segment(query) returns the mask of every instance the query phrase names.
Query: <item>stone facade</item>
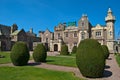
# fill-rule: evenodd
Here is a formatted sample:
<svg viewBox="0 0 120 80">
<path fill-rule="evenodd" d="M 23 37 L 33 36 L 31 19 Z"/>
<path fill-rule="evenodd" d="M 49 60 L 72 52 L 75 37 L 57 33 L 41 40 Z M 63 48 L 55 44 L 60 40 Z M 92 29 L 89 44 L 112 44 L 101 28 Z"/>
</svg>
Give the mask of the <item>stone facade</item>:
<svg viewBox="0 0 120 80">
<path fill-rule="evenodd" d="M 46 32 L 41 31 L 39 32 L 42 44 L 43 43 L 47 43 L 49 48 L 50 48 L 50 51 L 60 51 L 61 49 L 61 45 L 64 43 L 68 46 L 69 50 L 69 52 L 71 52 L 73 47 L 79 45 L 80 41 L 85 39 L 90 38 L 98 40 L 101 45 L 107 45 L 111 53 L 115 52 L 114 51 L 115 42 L 114 39 L 114 32 L 115 34 L 114 27 L 115 17 L 114 17 L 110 8 L 108 10 L 107 17 L 105 17 L 105 19 L 106 25 L 102 25 L 98 24 L 96 26 L 92 26 L 92 25 L 89 21 L 87 15 L 82 15 L 82 16 L 78 22 L 78 26 L 76 26 L 76 23 L 67 24 L 65 23 L 61 24 L 63 23 L 58 24 L 58 26 L 55 26 L 54 31 L 53 33 L 48 30 L 44 31 Z"/>
<path fill-rule="evenodd" d="M 7 51 L 11 50 L 11 49 L 15 42 L 22 41 L 27 43 L 29 50 L 33 50 L 33 42 L 40 42 L 40 40 L 37 36 L 36 38 L 36 34 L 33 33 L 31 28 L 30 31 L 26 32 L 25 33 L 24 29 L 18 30 L 18 26 L 15 24 L 14 24 L 11 26 L 7 26 L 0 24 L 0 49 L 3 51 Z"/>
</svg>

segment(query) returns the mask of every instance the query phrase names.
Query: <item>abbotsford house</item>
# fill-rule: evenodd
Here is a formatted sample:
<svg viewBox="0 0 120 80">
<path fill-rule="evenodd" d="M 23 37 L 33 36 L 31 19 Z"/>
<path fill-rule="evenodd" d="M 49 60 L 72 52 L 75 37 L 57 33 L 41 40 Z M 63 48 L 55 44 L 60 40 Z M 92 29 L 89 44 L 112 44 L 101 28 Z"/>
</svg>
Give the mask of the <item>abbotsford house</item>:
<svg viewBox="0 0 120 80">
<path fill-rule="evenodd" d="M 33 50 L 33 46 L 35 46 L 40 43 L 43 43 L 46 47 L 47 48 L 51 51 L 61 51 L 61 46 L 64 42 L 68 47 L 70 53 L 71 52 L 73 47 L 76 46 L 78 46 L 81 40 L 83 40 L 89 38 L 98 40 L 99 43 L 101 43 L 101 45 L 107 45 L 110 51 L 110 52 L 114 52 L 115 40 L 114 41 L 115 35 L 114 26 L 115 20 L 115 16 L 113 14 L 111 9 L 109 7 L 106 18 L 105 19 L 106 24 L 104 25 L 97 24 L 96 26 L 92 26 L 92 25 L 89 21 L 87 15 L 82 15 L 82 16 L 78 22 L 78 24 L 75 22 L 61 23 L 54 27 L 54 32 L 49 31 L 48 29 L 45 31 L 39 31 L 39 37 L 36 36 L 36 34 L 34 34 L 32 29 L 29 30 L 31 31 L 25 32 L 24 29 L 20 30 L 18 30 L 18 28 L 16 24 L 14 24 L 11 26 L 0 25 L 0 46 L 2 50 L 10 50 L 13 44 L 18 41 L 22 41 L 26 42 L 30 50 Z M 75 25 L 77 24 L 78 26 Z"/>
</svg>

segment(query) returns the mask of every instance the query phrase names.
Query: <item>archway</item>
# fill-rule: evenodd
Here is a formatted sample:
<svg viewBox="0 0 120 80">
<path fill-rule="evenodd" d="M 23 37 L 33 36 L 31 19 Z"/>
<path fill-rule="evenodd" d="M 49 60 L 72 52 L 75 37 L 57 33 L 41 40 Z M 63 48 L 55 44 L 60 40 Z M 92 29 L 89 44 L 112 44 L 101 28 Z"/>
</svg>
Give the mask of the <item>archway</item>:
<svg viewBox="0 0 120 80">
<path fill-rule="evenodd" d="M 54 46 L 54 51 L 58 51 L 58 45 L 56 43 Z"/>
</svg>

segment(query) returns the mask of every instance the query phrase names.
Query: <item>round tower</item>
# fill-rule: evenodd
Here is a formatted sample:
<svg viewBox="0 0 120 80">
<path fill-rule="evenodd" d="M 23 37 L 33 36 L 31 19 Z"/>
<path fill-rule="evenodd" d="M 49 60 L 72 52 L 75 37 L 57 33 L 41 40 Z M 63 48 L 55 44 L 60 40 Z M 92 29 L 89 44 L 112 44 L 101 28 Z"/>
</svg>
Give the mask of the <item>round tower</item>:
<svg viewBox="0 0 120 80">
<path fill-rule="evenodd" d="M 114 27 L 115 19 L 115 15 L 114 17 L 112 11 L 109 7 L 107 15 L 105 18 L 106 23 L 107 37 L 106 43 L 108 47 L 110 52 L 113 53 L 114 53 L 114 47 L 115 33 Z"/>
<path fill-rule="evenodd" d="M 114 28 L 115 16 L 113 16 L 112 10 L 109 8 L 108 10 L 107 17 L 105 17 L 106 24 L 107 30 L 107 39 L 110 40 L 114 40 L 115 36 L 114 38 Z"/>
</svg>

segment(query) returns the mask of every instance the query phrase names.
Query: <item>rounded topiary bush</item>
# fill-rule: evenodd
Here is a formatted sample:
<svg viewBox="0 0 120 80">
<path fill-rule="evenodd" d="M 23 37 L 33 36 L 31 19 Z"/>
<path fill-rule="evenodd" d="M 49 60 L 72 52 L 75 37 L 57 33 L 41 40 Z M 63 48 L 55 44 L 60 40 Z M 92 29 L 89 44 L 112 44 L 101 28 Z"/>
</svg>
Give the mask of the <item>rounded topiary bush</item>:
<svg viewBox="0 0 120 80">
<path fill-rule="evenodd" d="M 33 58 L 35 62 L 45 62 L 47 57 L 47 52 L 45 46 L 42 44 L 38 44 L 34 50 L 33 53 Z"/>
<path fill-rule="evenodd" d="M 76 53 L 77 49 L 77 46 L 74 46 L 72 50 L 72 53 Z"/>
<path fill-rule="evenodd" d="M 103 75 L 105 64 L 104 52 L 101 46 L 97 40 L 91 39 L 86 39 L 82 41 L 81 41 L 78 47 L 76 55 L 76 61 L 77 65 L 83 76 L 88 77 L 95 78 L 100 77 L 104 76 Z"/>
<path fill-rule="evenodd" d="M 102 45 L 102 48 L 104 52 L 104 55 L 105 59 L 108 59 L 109 55 L 109 51 L 107 46 L 106 45 Z"/>
<path fill-rule="evenodd" d="M 12 63 L 16 66 L 22 66 L 27 64 L 30 56 L 29 53 L 29 51 L 26 43 L 22 42 L 17 42 L 13 45 L 10 56 Z"/>
<path fill-rule="evenodd" d="M 61 46 L 61 50 L 60 55 L 69 55 L 68 48 L 69 47 L 65 44 Z"/>
</svg>

